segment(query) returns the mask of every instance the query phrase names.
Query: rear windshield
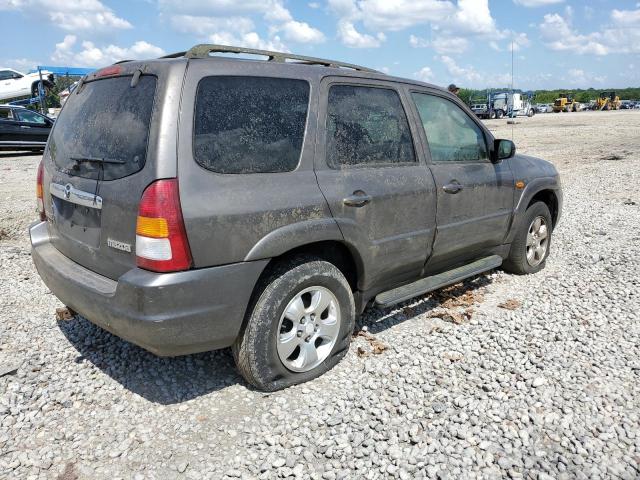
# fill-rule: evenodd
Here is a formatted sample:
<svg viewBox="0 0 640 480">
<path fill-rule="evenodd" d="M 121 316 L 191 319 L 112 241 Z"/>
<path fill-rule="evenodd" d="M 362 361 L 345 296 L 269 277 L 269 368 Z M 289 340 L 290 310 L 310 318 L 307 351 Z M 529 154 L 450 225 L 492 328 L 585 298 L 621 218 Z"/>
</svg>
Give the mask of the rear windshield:
<svg viewBox="0 0 640 480">
<path fill-rule="evenodd" d="M 204 78 L 200 81 L 197 92 L 194 125 L 194 158 L 201 166 L 215 172 L 228 174 L 285 172 L 294 170 L 298 164 L 304 135 L 309 95 L 309 84 L 302 80 L 279 78 L 217 76 Z"/>
<path fill-rule="evenodd" d="M 49 144 L 49 151 L 56 166 L 71 175 L 97 179 L 112 180 L 130 175 L 142 169 L 146 160 L 150 120 L 153 108 L 157 77 L 146 75 L 141 77 L 136 86 L 131 88 L 131 76 L 118 77 L 99 80 L 84 84 L 79 94 L 70 96 L 56 122 Z"/>
</svg>

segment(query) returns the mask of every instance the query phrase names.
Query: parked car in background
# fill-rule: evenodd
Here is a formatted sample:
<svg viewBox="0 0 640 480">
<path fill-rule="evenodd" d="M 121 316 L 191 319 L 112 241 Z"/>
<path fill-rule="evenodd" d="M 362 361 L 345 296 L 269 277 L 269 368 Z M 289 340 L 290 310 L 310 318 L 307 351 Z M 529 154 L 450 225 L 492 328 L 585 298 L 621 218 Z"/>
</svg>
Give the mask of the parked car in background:
<svg viewBox="0 0 640 480">
<path fill-rule="evenodd" d="M 622 100 L 620 104 L 620 109 L 632 109 L 634 108 L 634 104 L 629 100 Z"/>
<path fill-rule="evenodd" d="M 54 122 L 51 118 L 23 107 L 10 105 L 0 105 L 0 150 L 43 150 Z"/>
<path fill-rule="evenodd" d="M 34 97 L 38 95 L 38 86 L 40 82 L 40 76 L 38 72 L 34 72 L 25 74 L 9 68 L 0 68 L 0 100 L 4 100 L 29 96 Z M 54 78 L 51 72 L 42 70 L 42 81 L 44 89 L 51 89 L 54 85 Z"/>
<path fill-rule="evenodd" d="M 537 113 L 550 113 L 554 110 L 553 109 L 551 104 L 536 104 L 535 107 Z"/>
<path fill-rule="evenodd" d="M 497 267 L 523 275 L 543 270 L 563 204 L 559 174 L 552 163 L 526 155 L 517 155 L 513 141 L 496 138 L 456 95 L 433 85 L 391 76 L 355 65 L 285 53 L 201 44 L 168 59 L 123 62 L 89 74 L 61 111 L 37 172 L 39 222 L 31 226 L 32 258 L 43 281 L 64 304 L 96 324 L 159 355 L 172 356 L 231 347 L 238 370 L 251 385 L 264 390 L 276 390 L 313 379 L 336 365 L 348 350 L 357 317 L 370 304 L 387 307 Z M 214 54 L 233 52 L 276 60 L 238 60 Z"/>
<path fill-rule="evenodd" d="M 60 105 L 63 106 L 69 96 L 76 88 L 79 82 L 80 81 L 76 81 L 63 90 L 58 94 L 60 101 Z"/>
</svg>

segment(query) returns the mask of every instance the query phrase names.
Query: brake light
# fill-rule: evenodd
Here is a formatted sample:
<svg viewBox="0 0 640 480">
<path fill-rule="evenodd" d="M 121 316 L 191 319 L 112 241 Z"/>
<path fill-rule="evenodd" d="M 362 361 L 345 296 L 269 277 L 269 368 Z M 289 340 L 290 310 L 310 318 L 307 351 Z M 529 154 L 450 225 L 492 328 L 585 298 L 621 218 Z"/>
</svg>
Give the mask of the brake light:
<svg viewBox="0 0 640 480">
<path fill-rule="evenodd" d="M 118 65 L 111 65 L 113 66 L 106 67 L 102 69 L 101 69 L 95 73 L 95 77 L 103 77 L 108 76 L 119 75 L 122 71 L 122 67 Z"/>
<path fill-rule="evenodd" d="M 44 210 L 43 179 L 43 163 L 41 159 L 37 171 L 36 196 L 37 200 L 37 208 L 41 222 L 46 220 L 46 215 Z"/>
<path fill-rule="evenodd" d="M 136 247 L 137 265 L 141 268 L 157 272 L 168 272 L 186 270 L 192 266 L 192 259 L 181 210 L 177 179 L 168 179 L 158 180 L 147 187 L 143 194 L 139 207 L 136 230 Z"/>
</svg>

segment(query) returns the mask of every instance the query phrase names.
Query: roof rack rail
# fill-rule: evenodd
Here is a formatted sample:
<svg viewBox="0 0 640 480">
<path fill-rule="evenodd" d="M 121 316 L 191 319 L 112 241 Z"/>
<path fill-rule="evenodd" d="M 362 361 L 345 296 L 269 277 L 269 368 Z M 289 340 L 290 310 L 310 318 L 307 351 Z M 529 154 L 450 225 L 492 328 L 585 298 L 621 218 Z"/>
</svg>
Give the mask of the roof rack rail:
<svg viewBox="0 0 640 480">
<path fill-rule="evenodd" d="M 287 53 L 249 48 L 210 44 L 198 44 L 187 51 L 167 55 L 160 58 L 176 58 L 184 56 L 186 58 L 206 58 L 212 53 L 224 53 L 247 54 L 259 55 L 268 57 L 268 61 L 279 62 L 284 63 L 288 60 L 296 60 L 305 64 L 316 65 L 320 65 L 337 68 L 347 68 L 360 71 L 375 73 L 382 73 L 373 69 L 357 65 L 325 59 Z"/>
</svg>

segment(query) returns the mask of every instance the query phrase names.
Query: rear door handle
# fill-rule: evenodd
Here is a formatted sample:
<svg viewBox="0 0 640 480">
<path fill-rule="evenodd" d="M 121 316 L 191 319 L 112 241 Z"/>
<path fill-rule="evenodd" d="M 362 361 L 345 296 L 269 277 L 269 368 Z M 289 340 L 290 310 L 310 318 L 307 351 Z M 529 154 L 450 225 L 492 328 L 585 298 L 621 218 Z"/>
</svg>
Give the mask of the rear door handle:
<svg viewBox="0 0 640 480">
<path fill-rule="evenodd" d="M 30 129 L 31 127 L 29 126 L 21 125 L 20 128 L 25 129 Z"/>
<path fill-rule="evenodd" d="M 443 186 L 443 190 L 447 193 L 454 194 L 456 194 L 463 190 L 463 186 L 456 181 L 452 181 L 452 182 Z"/>
<path fill-rule="evenodd" d="M 372 201 L 372 197 L 368 195 L 364 192 L 360 190 L 356 190 L 352 196 L 347 197 L 343 199 L 343 205 L 348 206 L 359 208 L 364 206 Z"/>
</svg>

